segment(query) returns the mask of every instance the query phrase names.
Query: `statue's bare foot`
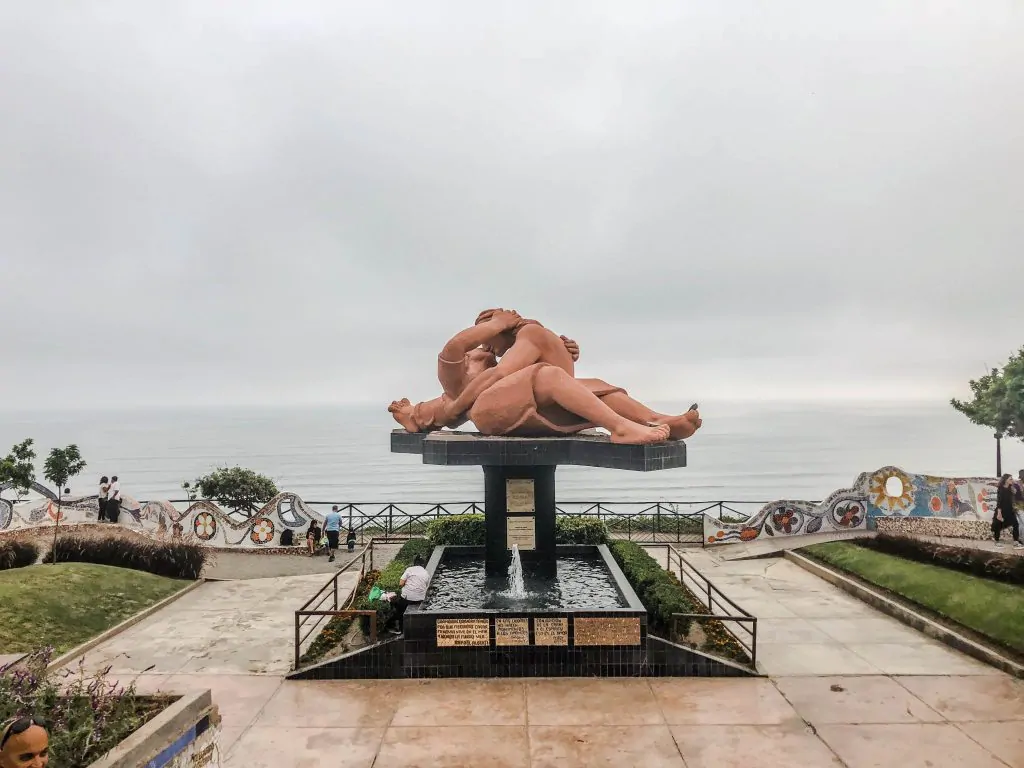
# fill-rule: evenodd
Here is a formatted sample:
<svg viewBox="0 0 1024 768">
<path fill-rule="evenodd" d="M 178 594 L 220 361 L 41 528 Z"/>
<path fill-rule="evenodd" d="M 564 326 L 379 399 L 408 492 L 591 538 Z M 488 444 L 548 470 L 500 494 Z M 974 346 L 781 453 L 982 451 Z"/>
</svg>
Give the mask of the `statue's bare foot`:
<svg viewBox="0 0 1024 768">
<path fill-rule="evenodd" d="M 398 423 L 409 432 L 418 432 L 419 430 L 412 416 L 413 407 L 407 398 L 402 398 L 404 399 L 392 402 L 388 409 Z"/>
<path fill-rule="evenodd" d="M 693 435 L 702 424 L 698 411 L 689 411 L 683 414 L 659 420 L 651 423 L 658 425 L 667 425 L 670 429 L 670 436 L 674 439 L 684 439 Z"/>
<path fill-rule="evenodd" d="M 626 422 L 619 428 L 610 433 L 610 442 L 620 444 L 634 444 L 634 445 L 655 443 L 667 440 L 670 435 L 670 426 L 666 425 L 647 426 L 630 422 Z"/>
</svg>

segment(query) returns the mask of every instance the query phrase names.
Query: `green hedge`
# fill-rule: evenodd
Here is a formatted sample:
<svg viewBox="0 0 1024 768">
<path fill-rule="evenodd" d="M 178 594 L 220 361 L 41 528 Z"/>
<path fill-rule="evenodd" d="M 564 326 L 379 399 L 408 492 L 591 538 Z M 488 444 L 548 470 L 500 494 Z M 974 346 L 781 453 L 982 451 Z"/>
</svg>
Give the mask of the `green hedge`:
<svg viewBox="0 0 1024 768">
<path fill-rule="evenodd" d="M 664 568 L 639 545 L 629 541 L 618 540 L 610 543 L 609 549 L 648 612 L 648 627 L 654 633 L 671 639 L 673 626 L 672 613 L 698 613 L 698 607 L 689 597 L 685 589 L 675 576 Z M 690 619 L 680 619 L 676 627 L 681 635 L 690 631 Z"/>
<path fill-rule="evenodd" d="M 709 614 L 708 609 L 675 575 L 665 569 L 638 544 L 628 541 L 617 540 L 609 543 L 609 549 L 648 612 L 648 628 L 655 634 L 673 641 L 689 635 L 694 619 L 681 619 L 673 626 L 672 614 L 679 613 Z M 705 638 L 699 649 L 750 665 L 750 658 L 746 651 L 720 620 L 714 619 L 697 620 Z"/>
<path fill-rule="evenodd" d="M 484 546 L 486 537 L 485 530 L 485 516 L 478 514 L 466 514 L 443 517 L 431 522 L 428 527 L 428 538 L 431 543 L 438 546 L 460 545 L 465 546 Z M 556 520 L 556 529 L 555 536 L 556 544 L 575 545 L 591 545 L 606 544 L 609 539 L 607 529 L 603 522 L 595 518 L 568 516 L 558 516 Z"/>
</svg>

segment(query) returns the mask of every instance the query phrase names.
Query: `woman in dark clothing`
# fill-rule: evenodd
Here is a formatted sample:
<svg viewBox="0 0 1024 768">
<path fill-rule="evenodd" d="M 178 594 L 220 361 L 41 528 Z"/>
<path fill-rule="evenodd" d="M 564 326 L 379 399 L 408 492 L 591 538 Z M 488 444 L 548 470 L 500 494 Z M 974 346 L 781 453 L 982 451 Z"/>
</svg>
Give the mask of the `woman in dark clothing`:
<svg viewBox="0 0 1024 768">
<path fill-rule="evenodd" d="M 310 556 L 314 556 L 320 545 L 320 540 L 322 536 L 322 532 L 318 523 L 315 519 L 311 521 L 306 538 Z"/>
<path fill-rule="evenodd" d="M 1018 520 L 1014 507 L 1014 502 L 1016 494 L 1016 486 L 1011 476 L 1008 472 L 1002 476 L 998 485 L 996 510 L 992 523 L 992 529 L 996 543 L 1000 546 L 1000 532 L 1007 527 L 1011 527 L 1016 549 L 1024 548 L 1020 540 L 1020 532 Z"/>
<path fill-rule="evenodd" d="M 354 548 L 357 541 L 357 537 L 354 529 L 350 526 L 348 530 L 346 541 L 347 547 L 350 552 L 354 551 Z"/>
</svg>

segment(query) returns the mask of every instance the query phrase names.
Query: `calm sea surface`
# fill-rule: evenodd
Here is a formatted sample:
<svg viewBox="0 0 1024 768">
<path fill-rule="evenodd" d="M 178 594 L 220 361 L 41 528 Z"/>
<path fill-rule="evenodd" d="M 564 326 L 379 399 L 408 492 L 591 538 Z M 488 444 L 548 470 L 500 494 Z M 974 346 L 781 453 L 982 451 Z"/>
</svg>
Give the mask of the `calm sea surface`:
<svg viewBox="0 0 1024 768">
<path fill-rule="evenodd" d="M 73 482 L 74 491 L 92 492 L 100 474 L 119 474 L 124 492 L 141 499 L 182 498 L 180 484 L 221 464 L 246 466 L 271 476 L 282 490 L 294 491 L 308 501 L 368 502 L 375 501 L 482 501 L 482 475 L 479 468 L 425 467 L 417 457 L 389 453 L 389 432 L 394 424 L 384 407 L 351 406 L 279 409 L 106 411 L 102 412 L 0 412 L 0 451 L 27 437 L 35 438 L 39 455 L 54 447 L 77 442 L 88 464 L 87 473 Z M 791 404 L 703 402 L 704 428 L 689 442 L 688 468 L 648 474 L 572 467 L 558 469 L 558 494 L 561 500 L 657 501 L 818 499 L 851 483 L 859 472 L 894 463 L 909 471 L 966 476 L 994 474 L 994 440 L 989 432 L 975 427 L 945 404 Z M 1015 471 L 1024 465 L 1024 443 L 1004 440 L 1004 468 Z"/>
</svg>

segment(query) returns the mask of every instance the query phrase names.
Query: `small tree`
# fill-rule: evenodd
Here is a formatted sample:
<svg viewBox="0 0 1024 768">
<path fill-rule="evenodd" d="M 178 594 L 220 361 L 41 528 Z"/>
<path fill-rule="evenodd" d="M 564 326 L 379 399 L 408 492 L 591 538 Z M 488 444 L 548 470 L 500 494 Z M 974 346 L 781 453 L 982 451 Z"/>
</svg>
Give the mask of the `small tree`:
<svg viewBox="0 0 1024 768">
<path fill-rule="evenodd" d="M 10 483 L 15 489 L 19 496 L 26 494 L 35 480 L 35 467 L 34 462 L 36 454 L 33 448 L 34 442 L 31 438 L 13 446 L 11 452 L 5 457 L 0 460 L 0 483 Z"/>
<path fill-rule="evenodd" d="M 181 487 L 185 492 L 188 500 L 191 505 L 196 499 L 199 492 L 198 481 L 192 485 L 188 481 L 184 481 L 181 485 Z"/>
<path fill-rule="evenodd" d="M 968 382 L 974 397 L 969 401 L 951 400 L 951 405 L 974 423 L 992 429 L 996 440 L 996 475 L 1002 475 L 1001 450 L 1001 440 L 1007 436 L 1024 439 L 1024 347 L 1001 369 L 994 369 L 979 379 Z"/>
<path fill-rule="evenodd" d="M 279 493 L 274 481 L 249 469 L 238 467 L 229 468 L 224 467 L 215 470 L 209 474 L 196 480 L 195 484 L 204 498 L 212 498 L 220 504 L 235 510 L 253 513 Z"/>
<path fill-rule="evenodd" d="M 86 468 L 86 463 L 82 458 L 77 445 L 72 444 L 63 449 L 53 448 L 44 463 L 44 477 L 57 487 L 58 514 L 55 522 L 52 563 L 58 562 L 57 553 L 57 536 L 62 515 L 61 507 L 64 489 L 70 479 L 81 473 Z"/>
</svg>

